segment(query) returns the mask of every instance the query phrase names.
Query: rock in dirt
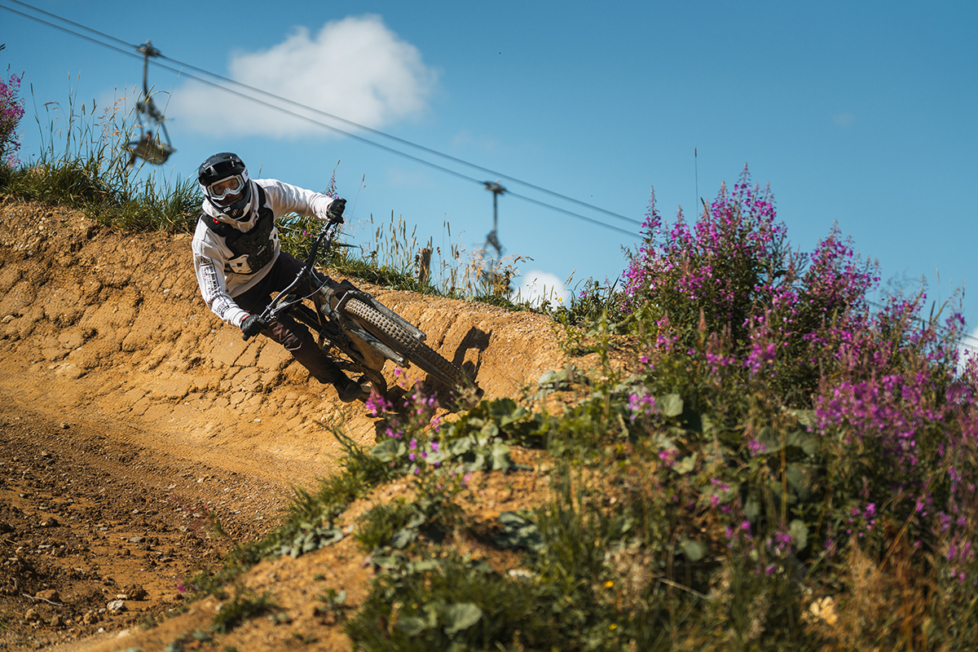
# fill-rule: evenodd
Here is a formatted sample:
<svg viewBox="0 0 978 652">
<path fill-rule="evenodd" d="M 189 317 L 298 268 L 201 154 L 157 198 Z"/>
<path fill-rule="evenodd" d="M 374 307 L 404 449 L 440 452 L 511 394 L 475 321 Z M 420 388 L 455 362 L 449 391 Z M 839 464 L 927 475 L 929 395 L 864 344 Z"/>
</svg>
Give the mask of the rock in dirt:
<svg viewBox="0 0 978 652">
<path fill-rule="evenodd" d="M 59 591 L 53 589 L 49 589 L 38 592 L 35 597 L 44 600 L 51 602 L 61 602 L 61 597 Z"/>
<path fill-rule="evenodd" d="M 124 588 L 124 592 L 129 600 L 144 600 L 148 597 L 148 593 L 142 585 L 129 585 Z"/>
</svg>

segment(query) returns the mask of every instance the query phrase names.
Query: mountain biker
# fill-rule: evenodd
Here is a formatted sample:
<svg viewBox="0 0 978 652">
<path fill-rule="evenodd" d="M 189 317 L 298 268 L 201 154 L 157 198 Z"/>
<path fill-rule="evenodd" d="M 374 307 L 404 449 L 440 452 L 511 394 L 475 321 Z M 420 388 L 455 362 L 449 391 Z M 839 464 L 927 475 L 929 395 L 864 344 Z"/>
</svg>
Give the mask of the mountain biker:
<svg viewBox="0 0 978 652">
<path fill-rule="evenodd" d="M 203 299 L 213 313 L 230 325 L 240 328 L 246 339 L 259 333 L 280 344 L 321 383 L 334 385 L 341 402 L 352 402 L 363 395 L 364 388 L 345 374 L 317 345 L 307 327 L 286 314 L 267 326 L 257 317 L 269 302 L 273 293 L 281 291 L 297 277 L 303 263 L 280 249 L 278 233 L 274 221 L 283 215 L 293 213 L 326 221 L 341 221 L 346 201 L 271 179 L 251 179 L 244 163 L 236 154 L 225 152 L 213 155 L 203 162 L 198 169 L 198 180 L 204 196 L 202 211 L 192 241 L 194 267 Z M 302 294 L 310 294 L 316 289 L 309 284 L 324 281 L 322 277 L 314 273 L 304 286 L 295 290 Z"/>
</svg>

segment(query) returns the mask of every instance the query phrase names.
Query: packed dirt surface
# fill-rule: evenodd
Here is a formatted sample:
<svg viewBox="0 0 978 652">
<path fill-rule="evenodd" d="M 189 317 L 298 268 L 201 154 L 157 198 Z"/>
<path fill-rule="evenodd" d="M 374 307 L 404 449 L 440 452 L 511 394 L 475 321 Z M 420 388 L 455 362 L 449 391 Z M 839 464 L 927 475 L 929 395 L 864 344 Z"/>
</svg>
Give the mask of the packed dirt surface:
<svg viewBox="0 0 978 652">
<path fill-rule="evenodd" d="M 185 578 L 216 563 L 229 546 L 259 536 L 275 524 L 296 486 L 312 489 L 333 470 L 342 449 L 325 425 L 336 424 L 361 445 L 373 445 L 379 425 L 360 403 L 345 406 L 275 345 L 262 339 L 245 343 L 239 331 L 218 321 L 201 301 L 192 268 L 189 235 L 116 233 L 76 212 L 0 198 L 0 649 L 55 647 L 66 650 L 158 649 L 213 618 L 216 598 L 194 602 L 183 615 L 144 632 L 138 625 L 181 607 Z M 430 346 L 474 376 L 488 398 L 510 395 L 566 362 L 547 319 L 527 313 L 511 313 L 481 304 L 427 297 L 356 283 L 427 333 Z M 337 627 L 315 637 L 296 628 L 324 618 L 308 605 L 325 582 L 348 591 L 350 605 L 366 594 L 370 575 L 362 563 L 342 563 L 358 554 L 349 538 L 314 555 L 263 563 L 250 573 L 249 586 L 273 585 L 288 626 L 251 624 L 223 643 L 247 650 L 350 648 Z M 485 478 L 485 509 L 502 509 L 515 488 L 534 480 L 516 475 L 501 489 Z M 413 369 L 399 379 L 390 364 L 385 372 L 395 398 L 401 386 L 423 377 Z M 184 649 L 204 644 L 191 638 Z M 228 536 L 214 534 L 218 522 Z"/>
</svg>

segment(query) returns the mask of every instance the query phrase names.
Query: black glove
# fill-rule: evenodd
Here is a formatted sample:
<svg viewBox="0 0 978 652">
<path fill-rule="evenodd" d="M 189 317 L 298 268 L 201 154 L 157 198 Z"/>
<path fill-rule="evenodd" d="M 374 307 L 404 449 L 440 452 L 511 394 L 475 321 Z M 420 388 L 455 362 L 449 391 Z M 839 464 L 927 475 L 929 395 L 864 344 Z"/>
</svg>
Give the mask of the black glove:
<svg viewBox="0 0 978 652">
<path fill-rule="evenodd" d="M 341 198 L 335 198 L 330 204 L 327 210 L 327 217 L 329 221 L 343 223 L 343 213 L 345 209 L 346 200 Z"/>
<path fill-rule="evenodd" d="M 267 324 L 258 316 L 253 315 L 249 315 L 242 323 L 240 327 L 242 331 L 244 340 L 247 340 L 257 335 L 266 328 Z"/>
</svg>

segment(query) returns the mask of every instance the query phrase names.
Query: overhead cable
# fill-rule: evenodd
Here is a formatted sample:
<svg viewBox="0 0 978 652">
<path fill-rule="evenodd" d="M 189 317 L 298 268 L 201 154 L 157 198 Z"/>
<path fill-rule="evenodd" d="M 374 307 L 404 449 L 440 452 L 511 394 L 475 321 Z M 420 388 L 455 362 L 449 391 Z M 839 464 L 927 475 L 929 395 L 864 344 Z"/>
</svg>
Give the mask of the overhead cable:
<svg viewBox="0 0 978 652">
<path fill-rule="evenodd" d="M 132 52 L 127 49 L 122 48 L 108 44 L 86 35 L 28 14 L 7 6 L 0 4 L 0 8 L 59 30 L 79 37 L 102 46 L 133 57 L 141 59 L 142 55 Z M 125 42 L 126 48 L 133 48 L 137 46 Z M 23 5 L 24 3 L 18 2 L 18 0 L 9 0 Z M 72 22 L 65 19 L 59 19 L 68 22 Z M 85 27 L 90 31 L 96 31 Z M 24 5 L 29 7 L 31 5 Z M 43 11 L 38 9 L 36 11 Z"/>
<path fill-rule="evenodd" d="M 561 194 L 511 176 L 464 160 L 360 124 L 324 111 L 296 102 L 186 63 L 161 55 L 160 58 L 220 80 L 274 99 L 279 102 L 292 105 L 350 126 L 468 167 L 502 177 L 540 192 L 605 214 L 641 226 L 639 221 Z M 196 76 L 154 60 L 153 64 L 159 67 L 322 127 L 335 131 L 358 141 L 384 150 L 468 181 L 484 185 L 484 181 L 355 134 L 341 128 L 321 122 L 283 107 L 234 90 L 215 82 Z M 127 50 L 64 27 L 0 4 L 0 8 L 57 29 L 80 37 L 113 50 L 139 58 L 139 56 Z M 550 204 L 514 193 L 509 193 L 517 198 L 582 220 L 601 227 L 639 238 L 637 234 Z M 130 48 L 138 47 L 115 37 L 17 0 L 7 0 L 69 24 Z"/>
</svg>

